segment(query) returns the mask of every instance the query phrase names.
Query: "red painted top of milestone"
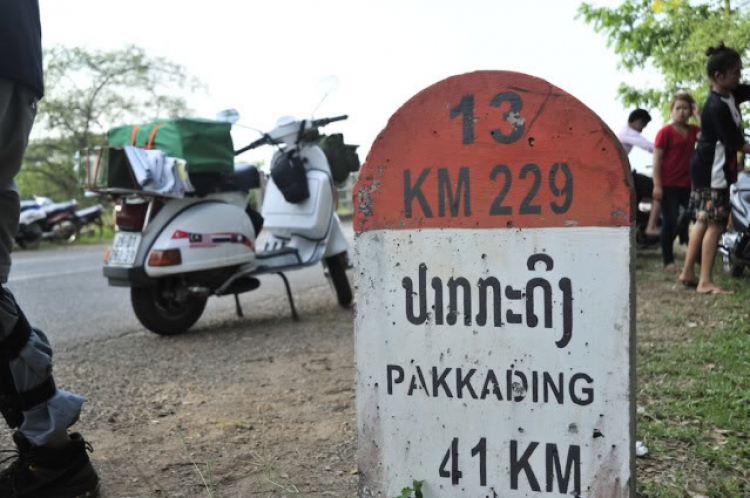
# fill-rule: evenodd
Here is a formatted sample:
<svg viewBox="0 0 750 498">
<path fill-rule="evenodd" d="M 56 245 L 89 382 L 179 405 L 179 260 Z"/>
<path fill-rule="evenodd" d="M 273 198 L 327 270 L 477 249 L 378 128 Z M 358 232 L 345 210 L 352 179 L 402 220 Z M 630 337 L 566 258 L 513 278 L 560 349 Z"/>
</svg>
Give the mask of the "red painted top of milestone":
<svg viewBox="0 0 750 498">
<path fill-rule="evenodd" d="M 353 192 L 355 230 L 442 228 L 531 228 L 585 226 L 613 227 L 630 225 L 632 214 L 628 159 L 618 140 L 600 118 L 578 100 L 544 80 L 523 74 L 503 71 L 481 71 L 448 78 L 418 93 L 395 113 L 373 144 Z"/>
</svg>

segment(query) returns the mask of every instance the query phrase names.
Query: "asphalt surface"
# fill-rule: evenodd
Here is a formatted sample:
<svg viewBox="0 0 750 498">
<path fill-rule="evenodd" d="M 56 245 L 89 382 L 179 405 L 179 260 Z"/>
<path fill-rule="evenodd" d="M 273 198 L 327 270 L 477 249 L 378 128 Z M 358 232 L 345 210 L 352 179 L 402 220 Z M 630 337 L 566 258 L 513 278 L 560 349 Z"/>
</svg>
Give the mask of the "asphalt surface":
<svg viewBox="0 0 750 498">
<path fill-rule="evenodd" d="M 102 274 L 103 256 L 107 245 L 77 246 L 14 252 L 12 270 L 8 284 L 31 323 L 45 332 L 56 346 L 65 346 L 67 342 L 123 336 L 127 334 L 148 332 L 138 322 L 131 308 L 129 288 L 110 287 Z M 287 273 L 295 300 L 299 306 L 309 292 L 328 292 L 335 303 L 335 295 L 324 275 L 322 264 Z M 261 286 L 254 291 L 239 295 L 245 317 L 252 317 L 253 310 L 275 301 L 287 301 L 282 279 L 275 275 L 260 276 Z M 209 331 L 243 320 L 236 315 L 234 297 L 210 297 L 204 314 L 194 327 Z M 353 231 L 351 223 L 344 222 L 343 227 L 352 248 Z"/>
</svg>

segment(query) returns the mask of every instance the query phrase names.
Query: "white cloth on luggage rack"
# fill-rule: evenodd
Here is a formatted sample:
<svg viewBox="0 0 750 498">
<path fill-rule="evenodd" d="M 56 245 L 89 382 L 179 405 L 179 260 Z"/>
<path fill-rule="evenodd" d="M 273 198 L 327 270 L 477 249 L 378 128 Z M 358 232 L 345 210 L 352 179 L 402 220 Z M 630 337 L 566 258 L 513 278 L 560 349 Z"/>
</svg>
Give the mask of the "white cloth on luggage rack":
<svg viewBox="0 0 750 498">
<path fill-rule="evenodd" d="M 131 146 L 125 146 L 124 149 L 137 182 L 143 190 L 170 196 L 182 196 L 187 192 L 191 192 L 195 190 L 188 179 L 186 162 L 182 159 L 170 157 L 160 150 L 147 150 Z"/>
</svg>

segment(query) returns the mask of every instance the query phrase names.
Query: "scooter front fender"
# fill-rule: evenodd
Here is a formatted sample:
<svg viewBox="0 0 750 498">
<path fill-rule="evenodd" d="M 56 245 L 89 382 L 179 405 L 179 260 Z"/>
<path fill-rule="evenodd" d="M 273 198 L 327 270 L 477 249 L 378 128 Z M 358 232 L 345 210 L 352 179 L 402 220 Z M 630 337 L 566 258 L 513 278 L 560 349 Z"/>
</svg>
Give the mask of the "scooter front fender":
<svg viewBox="0 0 750 498">
<path fill-rule="evenodd" d="M 349 247 L 348 242 L 343 232 L 339 218 L 337 214 L 333 214 L 332 224 L 324 255 L 325 258 L 348 251 Z"/>
</svg>

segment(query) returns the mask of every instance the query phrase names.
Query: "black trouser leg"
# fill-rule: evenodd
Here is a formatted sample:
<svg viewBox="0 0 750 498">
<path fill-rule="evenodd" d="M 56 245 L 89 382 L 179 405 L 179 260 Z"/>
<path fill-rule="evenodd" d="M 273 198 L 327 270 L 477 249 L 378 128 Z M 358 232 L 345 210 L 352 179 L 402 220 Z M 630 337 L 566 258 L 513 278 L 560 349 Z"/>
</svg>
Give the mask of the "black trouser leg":
<svg viewBox="0 0 750 498">
<path fill-rule="evenodd" d="M 677 223 L 680 211 L 680 207 L 686 209 L 689 201 L 690 189 L 678 187 L 664 187 L 661 204 L 662 216 L 662 224 L 660 237 L 663 261 L 665 266 L 674 262 L 674 257 L 673 246 L 676 233 Z"/>
</svg>

